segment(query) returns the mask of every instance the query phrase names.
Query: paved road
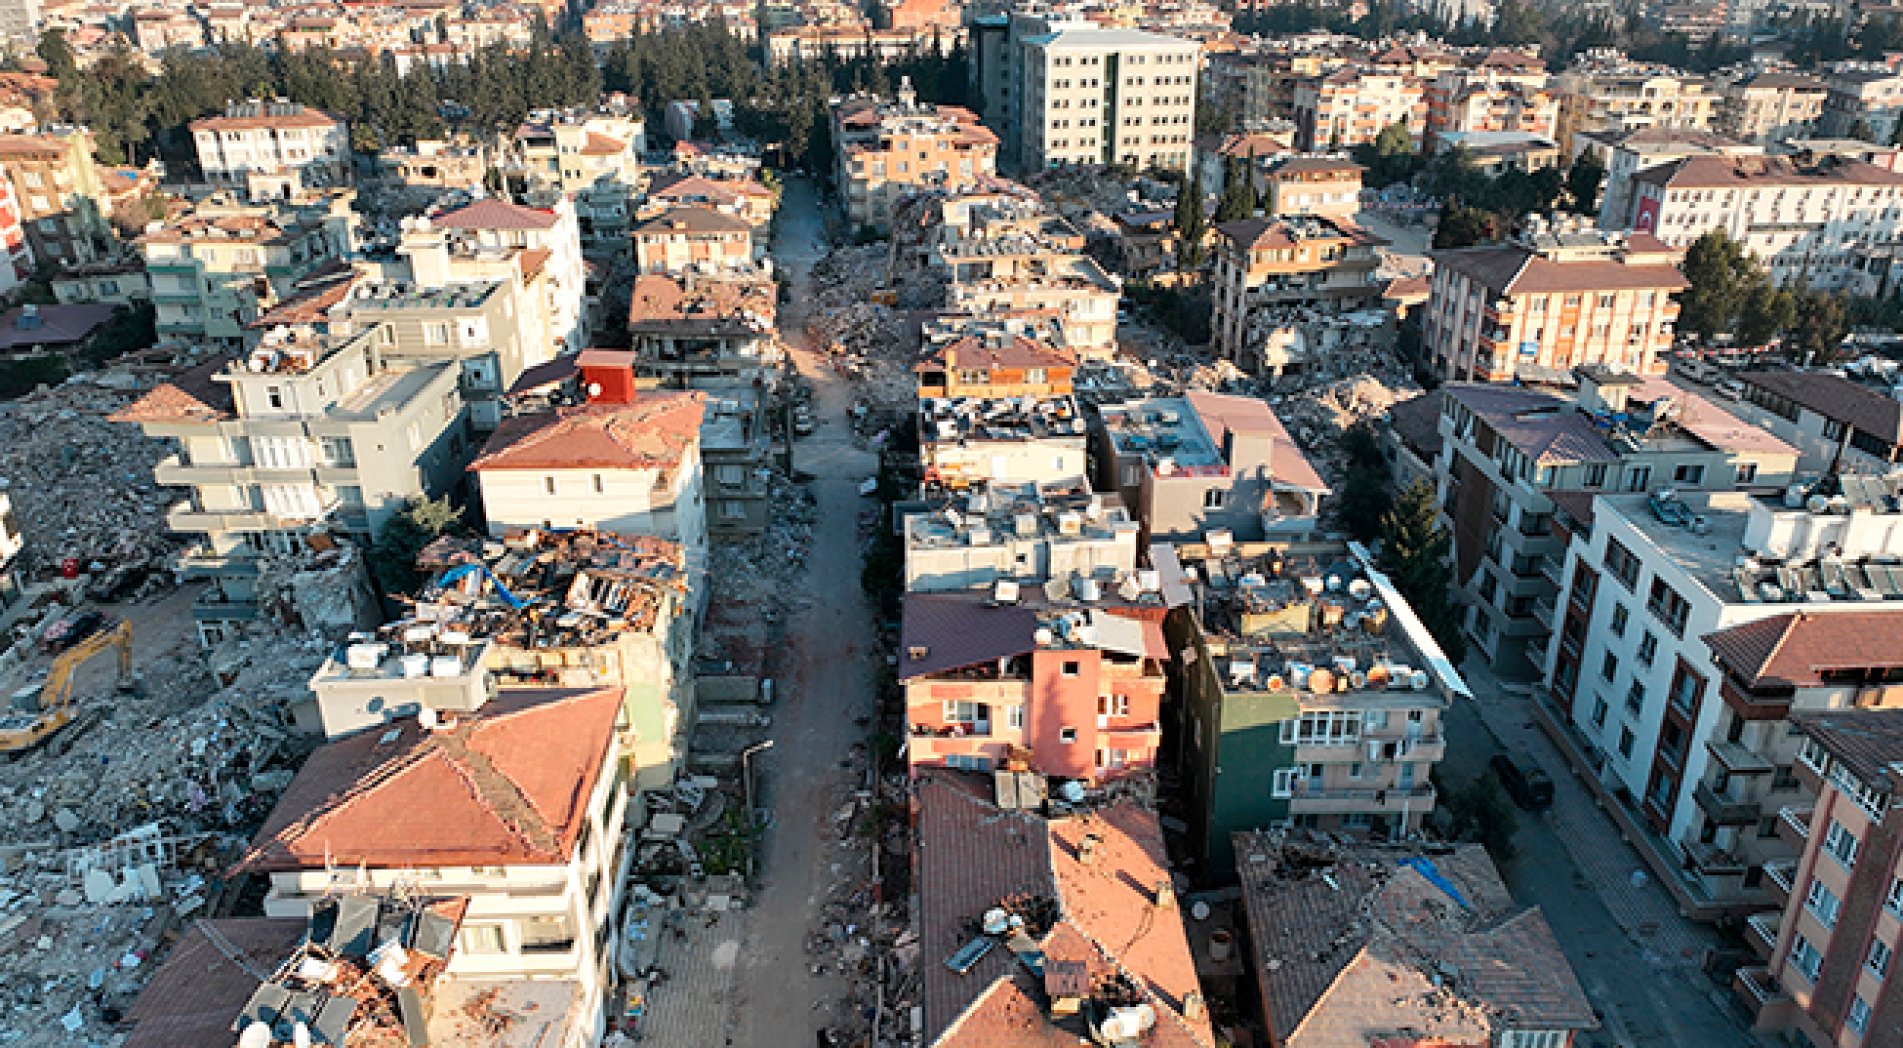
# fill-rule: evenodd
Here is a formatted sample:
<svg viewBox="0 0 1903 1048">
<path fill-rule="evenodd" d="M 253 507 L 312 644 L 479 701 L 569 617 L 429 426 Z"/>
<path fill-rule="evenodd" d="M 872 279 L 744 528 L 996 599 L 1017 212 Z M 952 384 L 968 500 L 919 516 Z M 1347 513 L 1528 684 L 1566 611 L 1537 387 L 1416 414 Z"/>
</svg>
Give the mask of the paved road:
<svg viewBox="0 0 1903 1048">
<path fill-rule="evenodd" d="M 861 594 L 857 517 L 864 504 L 856 486 L 876 469 L 876 457 L 854 446 L 844 418 L 854 396 L 849 385 L 805 351 L 804 323 L 808 313 L 810 268 L 827 250 L 820 206 L 810 182 L 792 178 L 785 189 L 774 252 L 777 266 L 793 281 L 792 301 L 781 308 L 781 333 L 813 387 L 816 434 L 795 444 L 795 468 L 813 474 L 817 519 L 807 581 L 811 609 L 790 625 L 780 660 L 785 697 L 773 710 L 775 748 L 758 757 L 762 801 L 774 813 L 761 858 L 762 888 L 748 917 L 748 934 L 737 972 L 736 1023 L 728 1044 L 744 1048 L 776 1048 L 812 1044 L 825 1016 L 813 1004 L 842 997 L 846 988 L 838 976 L 812 976 L 803 947 L 830 887 L 855 871 L 842 871 L 830 814 L 848 776 L 840 767 L 852 744 L 867 734 L 854 720 L 875 713 L 869 657 L 873 650 L 872 618 Z"/>
<path fill-rule="evenodd" d="M 1538 817 L 1521 813 L 1515 838 L 1517 857 L 1504 872 L 1516 902 L 1540 906 L 1603 1021 L 1602 1029 L 1581 1043 L 1624 1048 L 1735 1048 L 1760 1043 L 1746 1030 L 1727 1000 L 1728 992 L 1698 971 L 1697 959 L 1684 957 L 1684 944 L 1714 940 L 1708 930 L 1669 913 L 1659 918 L 1660 929 L 1650 941 L 1627 933 L 1608 906 L 1608 900 L 1625 911 L 1636 901 L 1623 893 L 1663 891 L 1655 884 L 1636 888 L 1622 878 L 1641 861 L 1620 839 L 1616 828 L 1537 730 L 1512 713 L 1512 698 L 1483 672 L 1468 675 L 1485 706 L 1485 721 L 1474 703 L 1458 702 L 1448 714 L 1449 750 L 1440 770 L 1451 786 L 1486 773 L 1487 758 L 1500 750 L 1499 738 L 1546 768 L 1559 794 L 1553 812 Z M 1576 856 L 1581 848 L 1594 850 L 1593 869 L 1584 869 Z M 1678 949 L 1660 949 L 1668 941 Z"/>
</svg>

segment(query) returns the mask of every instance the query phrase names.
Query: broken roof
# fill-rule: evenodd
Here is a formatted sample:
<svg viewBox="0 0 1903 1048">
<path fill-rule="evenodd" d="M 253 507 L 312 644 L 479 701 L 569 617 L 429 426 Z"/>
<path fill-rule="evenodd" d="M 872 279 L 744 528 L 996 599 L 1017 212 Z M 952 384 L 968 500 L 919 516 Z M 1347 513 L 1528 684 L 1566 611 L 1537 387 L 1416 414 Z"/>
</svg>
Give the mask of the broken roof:
<svg viewBox="0 0 1903 1048">
<path fill-rule="evenodd" d="M 1594 1013 L 1542 913 L 1515 906 L 1495 867 L 1479 844 L 1457 845 L 1429 856 L 1410 846 L 1340 847 L 1322 840 L 1286 839 L 1279 833 L 1248 831 L 1233 835 L 1259 991 L 1273 1040 L 1290 1048 L 1360 1048 L 1401 1030 L 1417 1038 L 1492 1044 L 1503 1030 L 1589 1030 L 1598 1026 Z"/>
<path fill-rule="evenodd" d="M 1903 667 L 1903 646 L 1896 639 L 1903 630 L 1903 609 L 1814 612 L 1806 611 L 1777 615 L 1710 633 L 1704 638 L 1716 664 L 1751 688 L 1787 688 L 1823 685 L 1831 672 Z"/>
<path fill-rule="evenodd" d="M 704 391 L 658 393 L 642 392 L 632 404 L 588 404 L 507 418 L 498 426 L 480 456 L 467 468 L 473 472 L 521 469 L 643 469 L 676 467 L 698 439 L 705 408 Z"/>
<path fill-rule="evenodd" d="M 612 751 L 623 690 L 505 690 L 480 710 L 431 731 L 412 719 L 319 746 L 284 793 L 238 865 L 237 872 L 269 872 L 363 865 L 380 869 L 561 864 L 569 861 L 588 813 L 587 802 Z"/>
<path fill-rule="evenodd" d="M 303 940 L 306 922 L 300 919 L 270 918 L 230 918 L 193 921 L 126 1013 L 121 1025 L 131 1030 L 122 1048 L 195 1048 L 233 1042 L 232 1019 L 258 986 L 258 979 L 244 968 L 270 971 Z"/>
<path fill-rule="evenodd" d="M 1075 353 L 1068 349 L 1048 345 L 1022 335 L 994 339 L 968 335 L 946 345 L 933 357 L 922 363 L 919 368 L 935 365 L 945 368 L 985 370 L 1028 368 L 1058 368 L 1073 367 L 1078 363 Z"/>
<path fill-rule="evenodd" d="M 983 779 L 928 768 L 917 776 L 918 829 L 913 861 L 918 877 L 924 1044 L 935 1046 L 1039 1048 L 1077 1045 L 1084 1032 L 1080 1022 L 1047 1015 L 1045 980 L 1009 949 L 993 949 L 961 976 L 944 963 L 973 938 L 968 926 L 1009 897 L 1034 910 L 1051 903 L 1049 929 L 1032 936 L 1045 968 L 1074 979 L 1079 963 L 1094 994 L 1107 992 L 1122 974 L 1125 993 L 1156 1010 L 1156 1025 L 1143 1040 L 1151 1048 L 1213 1045 L 1213 1033 L 1199 1012 L 1201 992 L 1174 896 L 1158 897 L 1170 878 L 1156 815 L 1128 800 L 1118 800 L 1078 816 L 1046 820 L 1028 812 L 999 810 Z M 1091 837 L 1089 858 L 1083 856 L 1085 836 Z"/>
<path fill-rule="evenodd" d="M 235 401 L 230 384 L 213 380 L 230 364 L 230 358 L 220 356 L 206 361 L 157 386 L 125 408 L 109 416 L 110 421 L 126 423 L 214 422 L 235 418 Z"/>
</svg>

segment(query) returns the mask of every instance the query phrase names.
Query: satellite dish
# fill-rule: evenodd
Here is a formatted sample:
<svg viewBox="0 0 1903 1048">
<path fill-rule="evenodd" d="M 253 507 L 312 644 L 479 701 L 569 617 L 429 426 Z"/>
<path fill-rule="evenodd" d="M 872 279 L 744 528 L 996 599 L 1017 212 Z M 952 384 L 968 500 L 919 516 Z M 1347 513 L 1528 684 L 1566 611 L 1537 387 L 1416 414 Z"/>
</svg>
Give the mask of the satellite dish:
<svg viewBox="0 0 1903 1048">
<path fill-rule="evenodd" d="M 437 711 L 432 708 L 424 708 L 417 713 L 418 724 L 425 730 L 433 730 L 438 726 L 439 720 Z"/>
<path fill-rule="evenodd" d="M 269 1048 L 273 1042 L 272 1028 L 266 1023 L 254 1021 L 243 1030 L 238 1041 L 238 1048 Z"/>
<path fill-rule="evenodd" d="M 589 383 L 586 388 L 587 395 L 592 398 L 600 396 L 604 388 L 598 383 Z"/>
</svg>

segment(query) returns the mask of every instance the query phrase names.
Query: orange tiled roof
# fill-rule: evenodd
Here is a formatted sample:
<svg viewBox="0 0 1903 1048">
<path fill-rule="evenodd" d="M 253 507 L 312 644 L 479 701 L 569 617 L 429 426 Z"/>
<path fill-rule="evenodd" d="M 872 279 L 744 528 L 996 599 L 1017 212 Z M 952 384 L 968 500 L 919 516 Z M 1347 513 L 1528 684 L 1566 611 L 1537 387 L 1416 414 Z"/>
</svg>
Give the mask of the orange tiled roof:
<svg viewBox="0 0 1903 1048">
<path fill-rule="evenodd" d="M 482 453 L 468 468 L 473 472 L 519 469 L 619 469 L 670 468 L 679 464 L 688 448 L 698 439 L 707 394 L 696 392 L 644 393 L 630 405 L 591 404 L 506 419 L 498 426 Z"/>
</svg>

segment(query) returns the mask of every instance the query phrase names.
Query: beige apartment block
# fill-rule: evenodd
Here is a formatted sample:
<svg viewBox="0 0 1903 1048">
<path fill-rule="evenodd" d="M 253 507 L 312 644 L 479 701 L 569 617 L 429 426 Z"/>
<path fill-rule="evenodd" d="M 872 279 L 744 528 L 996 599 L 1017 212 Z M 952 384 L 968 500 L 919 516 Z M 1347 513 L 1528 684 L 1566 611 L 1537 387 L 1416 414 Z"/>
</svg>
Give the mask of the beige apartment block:
<svg viewBox="0 0 1903 1048">
<path fill-rule="evenodd" d="M 1026 171 L 1065 165 L 1124 165 L 1139 169 L 1187 170 L 1194 134 L 1200 45 L 1192 41 L 1133 30 L 1087 28 L 1065 23 L 1022 41 L 1022 166 Z"/>
<path fill-rule="evenodd" d="M 861 97 L 835 104 L 832 115 L 837 162 L 836 181 L 849 225 L 883 231 L 889 226 L 897 199 L 922 189 L 964 189 L 996 173 L 998 135 L 979 123 L 977 115 L 961 107 L 919 103 L 907 79 L 892 101 Z"/>
</svg>

